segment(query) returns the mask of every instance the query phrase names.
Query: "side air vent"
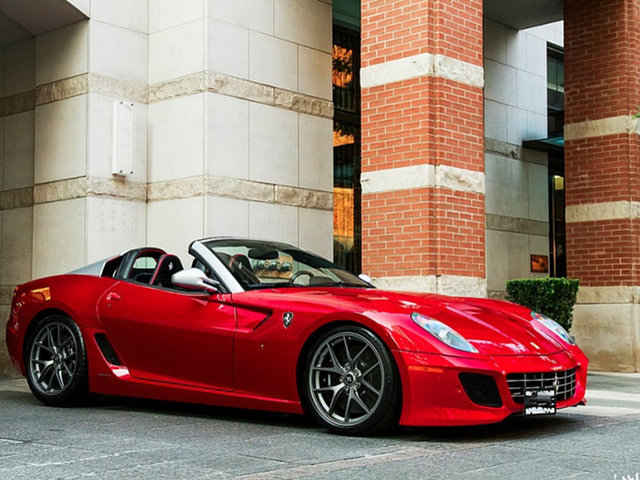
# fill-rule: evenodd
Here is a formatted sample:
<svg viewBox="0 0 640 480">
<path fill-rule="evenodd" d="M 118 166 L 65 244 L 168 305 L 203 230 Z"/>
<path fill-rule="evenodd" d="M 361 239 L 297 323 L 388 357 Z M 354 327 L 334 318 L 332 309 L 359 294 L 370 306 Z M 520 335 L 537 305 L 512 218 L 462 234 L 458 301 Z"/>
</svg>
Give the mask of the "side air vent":
<svg viewBox="0 0 640 480">
<path fill-rule="evenodd" d="M 101 333 L 96 333 L 95 338 L 96 342 L 102 353 L 105 358 L 110 364 L 118 366 L 122 366 L 123 364 L 110 343 L 105 334 Z"/>
</svg>

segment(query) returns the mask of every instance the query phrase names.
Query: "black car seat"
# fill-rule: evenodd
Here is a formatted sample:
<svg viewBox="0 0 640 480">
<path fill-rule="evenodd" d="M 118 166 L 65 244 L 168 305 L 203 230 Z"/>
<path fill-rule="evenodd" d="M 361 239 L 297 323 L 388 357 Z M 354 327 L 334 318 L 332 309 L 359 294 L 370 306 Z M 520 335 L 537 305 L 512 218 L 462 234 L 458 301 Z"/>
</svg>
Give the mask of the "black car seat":
<svg viewBox="0 0 640 480">
<path fill-rule="evenodd" d="M 159 259 L 158 264 L 152 278 L 151 279 L 150 284 L 168 288 L 174 288 L 171 279 L 172 275 L 177 272 L 183 270 L 183 266 L 179 258 L 175 255 L 165 254 Z"/>
<path fill-rule="evenodd" d="M 229 268 L 239 282 L 246 288 L 251 286 L 260 284 L 259 280 L 254 273 L 249 259 L 244 254 L 236 254 L 229 260 Z"/>
</svg>

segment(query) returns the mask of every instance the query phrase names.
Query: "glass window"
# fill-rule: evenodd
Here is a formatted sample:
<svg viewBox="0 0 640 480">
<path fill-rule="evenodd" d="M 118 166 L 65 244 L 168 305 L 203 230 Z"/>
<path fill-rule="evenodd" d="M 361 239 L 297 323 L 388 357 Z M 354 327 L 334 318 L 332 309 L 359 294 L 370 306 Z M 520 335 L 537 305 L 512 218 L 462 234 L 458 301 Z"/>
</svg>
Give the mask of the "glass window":
<svg viewBox="0 0 640 480">
<path fill-rule="evenodd" d="M 361 272 L 361 223 L 360 204 L 361 200 L 360 177 L 360 90 L 359 86 L 360 46 L 359 32 L 334 25 L 333 60 L 333 71 L 332 76 L 334 108 L 334 130 L 333 134 L 334 168 L 334 259 L 335 263 L 354 273 Z"/>
<path fill-rule="evenodd" d="M 564 117 L 564 60 L 562 48 L 549 44 L 547 48 L 547 93 L 548 115 L 548 135 L 551 137 L 563 135 Z"/>
</svg>

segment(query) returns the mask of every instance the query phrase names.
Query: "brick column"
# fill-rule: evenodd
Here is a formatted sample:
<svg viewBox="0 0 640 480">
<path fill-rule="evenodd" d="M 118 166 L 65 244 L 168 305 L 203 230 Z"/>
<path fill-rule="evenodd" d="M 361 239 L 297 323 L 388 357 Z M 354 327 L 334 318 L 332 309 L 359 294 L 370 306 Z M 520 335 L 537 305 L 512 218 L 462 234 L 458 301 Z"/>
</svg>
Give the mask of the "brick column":
<svg viewBox="0 0 640 480">
<path fill-rule="evenodd" d="M 574 331 L 596 369 L 635 371 L 640 370 L 640 294 L 640 130 L 636 115 L 640 104 L 640 0 L 565 0 L 565 76 L 566 80 L 565 143 L 567 242 L 568 275 L 581 281 Z"/>
<path fill-rule="evenodd" d="M 362 207 L 363 271 L 373 277 L 379 286 L 398 289 L 484 296 L 486 292 L 485 265 L 482 16 L 482 1 L 428 0 L 386 2 L 368 0 L 362 2 Z"/>
</svg>

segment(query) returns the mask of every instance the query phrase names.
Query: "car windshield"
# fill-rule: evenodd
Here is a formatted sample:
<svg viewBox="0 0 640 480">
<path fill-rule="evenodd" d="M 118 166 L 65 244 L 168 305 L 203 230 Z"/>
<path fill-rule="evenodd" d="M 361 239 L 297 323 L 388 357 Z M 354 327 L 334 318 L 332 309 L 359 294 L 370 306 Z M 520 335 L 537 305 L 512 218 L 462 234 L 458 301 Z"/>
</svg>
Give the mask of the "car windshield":
<svg viewBox="0 0 640 480">
<path fill-rule="evenodd" d="M 283 243 L 251 240 L 219 239 L 202 242 L 229 270 L 245 290 L 265 288 L 337 286 L 342 287 L 373 288 L 372 286 L 351 273 L 316 255 Z"/>
</svg>

